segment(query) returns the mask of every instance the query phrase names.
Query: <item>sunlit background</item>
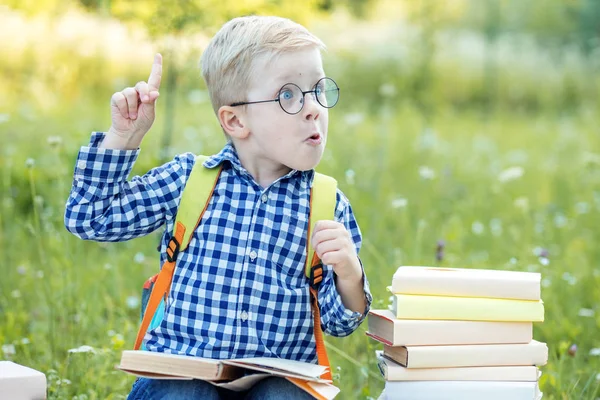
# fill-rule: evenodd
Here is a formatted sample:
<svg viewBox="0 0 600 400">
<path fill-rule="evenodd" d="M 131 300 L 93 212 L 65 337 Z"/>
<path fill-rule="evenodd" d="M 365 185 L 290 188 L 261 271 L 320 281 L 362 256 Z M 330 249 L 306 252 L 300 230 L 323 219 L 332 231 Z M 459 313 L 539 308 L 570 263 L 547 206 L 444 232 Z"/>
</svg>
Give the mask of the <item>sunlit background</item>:
<svg viewBox="0 0 600 400">
<path fill-rule="evenodd" d="M 133 174 L 141 174 L 183 151 L 213 155 L 225 144 L 197 66 L 201 52 L 217 29 L 230 18 L 251 13 L 287 16 L 305 25 L 326 43 L 325 70 L 341 86 L 341 102 L 330 113 L 328 149 L 318 171 L 334 176 L 351 201 L 365 239 L 361 254 L 374 297 L 374 308 L 385 308 L 389 301 L 385 289 L 398 265 L 430 265 L 534 271 L 542 273 L 542 296 L 546 306 L 546 322 L 534 325 L 534 339 L 547 342 L 551 353 L 540 382 L 545 399 L 600 399 L 600 97 L 600 2 L 593 0 L 307 0 L 171 0 L 10 0 L 0 7 L 0 300 L 0 356 L 47 373 L 50 399 L 124 399 L 134 378 L 114 369 L 122 350 L 132 347 L 139 320 L 140 292 L 143 281 L 158 270 L 158 232 L 145 238 L 117 244 L 84 243 L 66 232 L 62 221 L 78 148 L 88 142 L 90 132 L 110 127 L 110 95 L 148 77 L 154 52 L 162 52 L 165 65 L 156 122 L 146 138 Z M 366 322 L 348 339 L 327 338 L 340 399 L 377 399 L 384 385 L 373 355 L 380 346 L 365 336 Z"/>
</svg>

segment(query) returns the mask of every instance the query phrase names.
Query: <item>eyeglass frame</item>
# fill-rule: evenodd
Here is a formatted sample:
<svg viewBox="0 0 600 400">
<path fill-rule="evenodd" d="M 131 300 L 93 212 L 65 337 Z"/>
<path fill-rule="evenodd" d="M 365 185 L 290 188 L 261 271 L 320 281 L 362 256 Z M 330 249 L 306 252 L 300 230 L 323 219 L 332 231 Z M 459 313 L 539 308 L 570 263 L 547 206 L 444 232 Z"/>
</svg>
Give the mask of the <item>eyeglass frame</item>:
<svg viewBox="0 0 600 400">
<path fill-rule="evenodd" d="M 289 115 L 296 115 L 302 111 L 304 107 L 304 98 L 307 93 L 314 93 L 314 97 L 318 104 L 327 109 L 332 108 L 338 103 L 339 99 L 340 88 L 337 83 L 331 78 L 327 77 L 323 77 L 318 80 L 314 86 L 312 90 L 304 91 L 297 85 L 292 82 L 285 83 L 279 90 L 277 98 L 272 100 L 267 100 L 247 102 L 236 102 L 229 105 L 231 107 L 253 104 L 266 103 L 274 102 L 278 102 L 282 110 Z M 302 105 L 300 109 L 295 113 L 291 113 L 285 110 L 281 103 L 280 97 L 282 89 L 289 85 L 294 85 L 299 89 L 302 94 Z M 335 104 L 331 106 L 325 106 L 320 102 L 316 93 L 316 88 L 319 83 L 324 79 L 328 79 L 332 81 L 335 85 L 338 93 L 338 98 Z"/>
</svg>

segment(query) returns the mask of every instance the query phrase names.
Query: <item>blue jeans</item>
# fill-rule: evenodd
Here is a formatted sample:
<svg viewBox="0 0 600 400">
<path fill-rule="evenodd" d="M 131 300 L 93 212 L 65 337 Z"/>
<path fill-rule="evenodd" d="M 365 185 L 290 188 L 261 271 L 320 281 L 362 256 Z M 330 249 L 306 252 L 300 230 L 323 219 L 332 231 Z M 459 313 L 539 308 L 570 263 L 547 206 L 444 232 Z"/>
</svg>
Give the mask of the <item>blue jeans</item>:
<svg viewBox="0 0 600 400">
<path fill-rule="evenodd" d="M 199 380 L 159 380 L 140 378 L 136 380 L 129 395 L 127 400 L 191 400 L 195 399 L 210 400 L 231 400 L 235 399 L 254 400 L 273 400 L 280 399 L 295 400 L 314 399 L 306 392 L 284 378 L 270 377 L 257 382 L 249 391 L 237 392 L 217 387 L 207 382 Z"/>
</svg>

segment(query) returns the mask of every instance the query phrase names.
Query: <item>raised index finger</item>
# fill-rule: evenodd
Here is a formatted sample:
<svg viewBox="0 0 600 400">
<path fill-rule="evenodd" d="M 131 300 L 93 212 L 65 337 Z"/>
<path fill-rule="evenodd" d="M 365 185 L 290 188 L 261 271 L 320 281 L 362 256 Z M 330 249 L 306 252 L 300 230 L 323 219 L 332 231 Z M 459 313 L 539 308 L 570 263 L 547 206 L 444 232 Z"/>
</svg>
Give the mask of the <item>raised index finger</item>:
<svg viewBox="0 0 600 400">
<path fill-rule="evenodd" d="M 152 69 L 148 81 L 148 85 L 150 86 L 150 90 L 158 90 L 160 86 L 162 74 L 162 57 L 160 53 L 157 53 L 154 58 Z"/>
</svg>

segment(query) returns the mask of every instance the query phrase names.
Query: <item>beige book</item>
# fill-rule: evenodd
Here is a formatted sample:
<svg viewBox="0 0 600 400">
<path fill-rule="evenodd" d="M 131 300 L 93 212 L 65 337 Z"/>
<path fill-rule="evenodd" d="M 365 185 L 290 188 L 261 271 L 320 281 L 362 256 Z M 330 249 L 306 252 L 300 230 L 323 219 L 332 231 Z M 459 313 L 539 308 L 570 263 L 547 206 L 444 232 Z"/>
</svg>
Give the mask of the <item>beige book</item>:
<svg viewBox="0 0 600 400">
<path fill-rule="evenodd" d="M 378 365 L 386 381 L 488 381 L 536 382 L 539 376 L 539 369 L 535 366 L 496 366 L 474 367 L 436 368 L 420 368 L 414 369 L 406 368 L 379 353 L 378 356 Z"/>
<path fill-rule="evenodd" d="M 184 355 L 179 355 L 138 350 L 127 350 L 122 352 L 120 364 L 117 368 L 133 375 L 158 379 L 197 379 L 209 382 L 214 385 L 236 391 L 247 390 L 260 380 L 270 376 L 279 376 L 287 379 L 318 399 L 325 400 L 333 399 L 340 391 L 331 381 L 319 378 L 329 369 L 321 365 L 297 361 L 265 357 L 222 360 L 216 360 Z"/>
<path fill-rule="evenodd" d="M 20 365 L 10 361 L 0 361 L 0 399 L 23 400 L 41 400 L 46 399 L 46 377 L 43 373 L 28 367 Z"/>
<path fill-rule="evenodd" d="M 396 319 L 393 313 L 388 310 L 377 310 L 371 309 L 367 317 L 368 329 L 367 335 L 389 346 L 428 345 L 492 344 L 517 343 L 528 343 L 532 340 L 533 326 L 532 322 L 499 322 L 477 321 L 427 320 L 414 320 Z"/>
<path fill-rule="evenodd" d="M 526 344 L 498 344 L 439 346 L 401 346 L 395 347 L 384 345 L 383 354 L 403 366 L 409 368 L 441 368 L 464 367 L 499 366 L 542 366 L 547 363 L 548 355 L 548 346 L 544 343 L 533 340 Z"/>
<path fill-rule="evenodd" d="M 471 297 L 482 297 L 527 300 L 540 300 L 541 284 L 541 273 L 499 270 L 421 267 L 413 266 L 400 266 L 393 275 L 391 288 L 393 293 L 427 295 Z"/>
</svg>

